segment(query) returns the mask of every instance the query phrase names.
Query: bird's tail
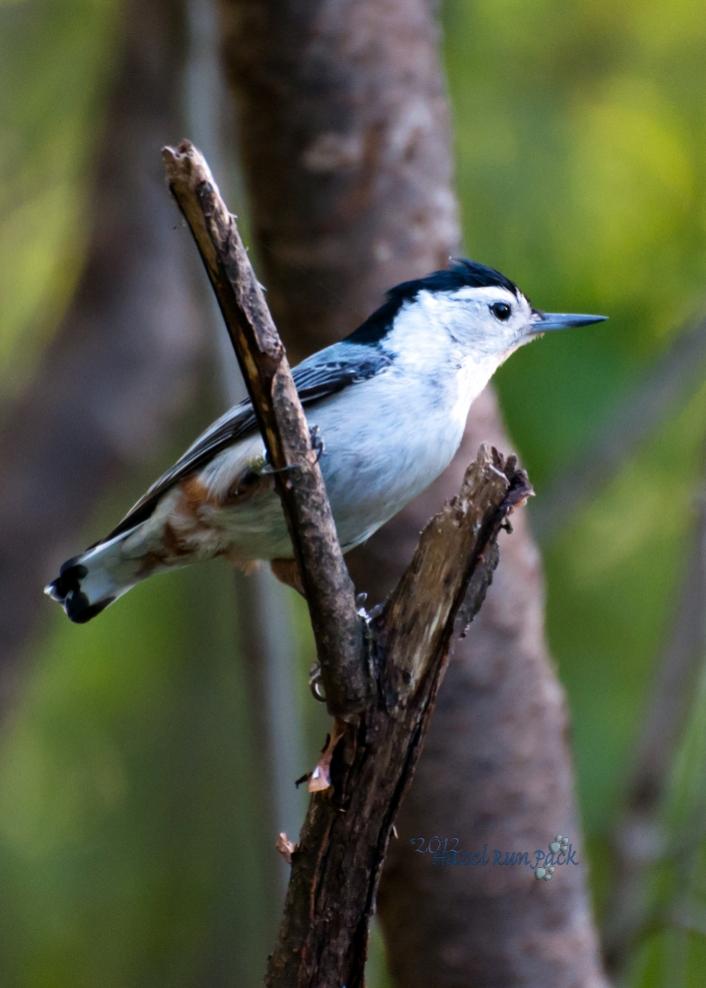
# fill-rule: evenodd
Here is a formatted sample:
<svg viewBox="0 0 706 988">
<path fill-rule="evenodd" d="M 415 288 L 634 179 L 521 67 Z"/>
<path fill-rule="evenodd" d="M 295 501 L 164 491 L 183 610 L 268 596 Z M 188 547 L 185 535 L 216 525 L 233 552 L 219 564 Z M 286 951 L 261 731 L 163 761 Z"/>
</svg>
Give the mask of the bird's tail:
<svg viewBox="0 0 706 988">
<path fill-rule="evenodd" d="M 122 543 L 133 533 L 132 529 L 93 547 L 82 554 L 68 560 L 61 566 L 59 576 L 43 588 L 46 594 L 63 606 L 67 615 L 73 622 L 82 623 L 89 621 L 138 582 L 141 578 L 139 560 L 125 558 L 121 551 Z"/>
</svg>

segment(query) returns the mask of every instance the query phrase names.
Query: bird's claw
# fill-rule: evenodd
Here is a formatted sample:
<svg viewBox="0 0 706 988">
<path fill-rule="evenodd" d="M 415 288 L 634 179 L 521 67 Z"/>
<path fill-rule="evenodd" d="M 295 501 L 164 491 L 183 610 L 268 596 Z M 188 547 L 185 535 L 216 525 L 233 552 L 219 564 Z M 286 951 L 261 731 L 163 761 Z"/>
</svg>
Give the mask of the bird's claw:
<svg viewBox="0 0 706 988">
<path fill-rule="evenodd" d="M 259 475 L 264 476 L 269 476 L 277 474 L 286 474 L 298 469 L 298 466 L 289 464 L 277 469 L 271 465 L 269 461 L 269 452 L 265 458 L 265 463 L 258 471 Z"/>
<path fill-rule="evenodd" d="M 315 662 L 310 669 L 308 681 L 311 693 L 315 700 L 322 702 L 326 701 L 325 693 L 323 689 L 321 667 L 319 662 Z"/>
<path fill-rule="evenodd" d="M 364 592 L 356 594 L 355 600 L 357 615 L 365 621 L 366 626 L 370 626 L 371 624 L 382 612 L 384 604 L 380 603 L 376 605 L 369 610 L 364 606 L 367 600 L 368 594 Z"/>
<path fill-rule="evenodd" d="M 319 463 L 322 456 L 325 451 L 325 445 L 318 425 L 315 425 L 310 428 L 310 437 L 311 447 L 314 453 L 316 454 L 315 463 Z"/>
</svg>

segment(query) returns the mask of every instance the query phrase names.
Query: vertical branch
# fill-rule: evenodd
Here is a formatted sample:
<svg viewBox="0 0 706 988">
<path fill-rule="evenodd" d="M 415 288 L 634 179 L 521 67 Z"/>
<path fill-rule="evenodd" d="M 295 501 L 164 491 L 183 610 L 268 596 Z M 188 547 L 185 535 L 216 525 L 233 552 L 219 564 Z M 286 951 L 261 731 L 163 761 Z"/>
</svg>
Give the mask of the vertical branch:
<svg viewBox="0 0 706 988">
<path fill-rule="evenodd" d="M 449 116 L 432 7 L 426 0 L 361 0 L 343 5 L 332 0 L 221 0 L 225 57 L 237 104 L 245 174 L 251 198 L 254 238 L 273 311 L 288 344 L 310 352 L 349 332 L 377 303 L 390 284 L 440 267 L 459 247 L 460 234 L 453 188 Z M 521 517 L 497 573 L 496 583 L 468 638 L 456 649 L 424 755 L 397 825 L 401 835 L 459 833 L 469 847 L 486 839 L 497 846 L 534 850 L 560 830 L 580 844 L 567 733 L 567 711 L 543 636 L 543 582 L 539 558 L 529 531 Z M 602 984 L 596 937 L 589 909 L 585 866 L 564 870 L 551 884 L 540 887 L 527 869 L 429 869 L 402 838 L 392 844 L 380 901 L 389 961 L 399 985 L 447 988 L 473 980 L 475 986 L 530 982 L 553 988 Z M 382 599 L 410 560 L 420 528 L 439 503 L 459 486 L 463 468 L 481 440 L 505 446 L 498 409 L 490 392 L 475 403 L 464 447 L 443 479 L 348 559 L 356 582 Z"/>
</svg>

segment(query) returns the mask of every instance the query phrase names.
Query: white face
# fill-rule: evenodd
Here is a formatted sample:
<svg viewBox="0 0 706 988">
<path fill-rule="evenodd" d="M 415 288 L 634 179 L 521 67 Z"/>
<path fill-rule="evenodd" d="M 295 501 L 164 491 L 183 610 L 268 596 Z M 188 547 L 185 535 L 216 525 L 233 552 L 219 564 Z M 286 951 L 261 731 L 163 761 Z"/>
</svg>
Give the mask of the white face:
<svg viewBox="0 0 706 988">
<path fill-rule="evenodd" d="M 498 284 L 473 287 L 467 284 L 444 290 L 421 288 L 400 307 L 383 342 L 385 348 L 395 353 L 396 366 L 401 373 L 418 375 L 421 380 L 430 380 L 439 388 L 445 380 L 448 387 L 465 396 L 478 394 L 498 367 L 519 347 L 549 331 L 589 325 L 605 320 L 604 316 L 569 313 L 550 313 L 537 311 L 520 291 Z"/>
<path fill-rule="evenodd" d="M 540 317 L 521 293 L 517 296 L 505 288 L 494 286 L 464 287 L 453 291 L 440 293 L 420 292 L 417 301 L 422 304 L 430 317 L 445 327 L 451 338 L 464 348 L 468 348 L 480 356 L 503 360 L 519 346 L 533 338 L 533 328 Z"/>
</svg>

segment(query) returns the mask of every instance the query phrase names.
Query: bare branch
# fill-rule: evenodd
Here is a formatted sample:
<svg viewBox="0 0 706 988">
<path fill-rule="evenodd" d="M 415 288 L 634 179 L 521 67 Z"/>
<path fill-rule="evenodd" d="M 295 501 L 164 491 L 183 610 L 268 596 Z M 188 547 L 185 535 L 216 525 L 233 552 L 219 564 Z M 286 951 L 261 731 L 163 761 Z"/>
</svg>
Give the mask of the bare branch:
<svg viewBox="0 0 706 988">
<path fill-rule="evenodd" d="M 309 607 L 328 705 L 332 714 L 345 718 L 363 708 L 370 689 L 365 663 L 362 624 L 356 612 L 353 585 L 344 562 L 317 458 L 311 446 L 308 426 L 279 336 L 232 216 L 225 205 L 203 156 L 186 140 L 178 148 L 164 147 L 163 157 L 170 188 L 192 232 L 222 312 L 267 447 Z"/>
<path fill-rule="evenodd" d="M 468 468 L 460 493 L 428 523 L 411 563 L 380 617 L 374 623 L 380 702 L 363 712 L 356 727 L 348 725 L 332 755 L 332 789 L 313 796 L 298 845 L 292 852 L 292 873 L 278 945 L 270 959 L 266 984 L 271 988 L 346 984 L 350 988 L 363 986 L 368 927 L 374 908 L 383 863 L 399 803 L 411 782 L 446 665 L 455 618 L 468 589 L 465 611 L 473 615 L 481 605 L 498 559 L 496 538 L 508 515 L 532 493 L 524 473 L 516 468 L 514 457 L 505 462 L 497 451 L 482 447 L 475 462 Z"/>
<path fill-rule="evenodd" d="M 463 601 L 464 623 L 469 624 L 482 604 L 497 558 L 493 541 L 488 559 L 479 567 L 479 554 L 484 552 L 497 532 L 498 518 L 487 509 L 498 500 L 499 492 L 508 493 L 503 505 L 503 519 L 516 506 L 522 504 L 532 493 L 523 471 L 518 470 L 515 457 L 509 457 L 506 464 L 494 448 L 491 456 L 484 445 L 476 461 L 466 471 L 459 494 L 436 515 L 424 530 L 413 559 L 385 606 L 383 619 L 376 622 L 377 640 L 385 655 L 384 679 L 386 687 L 385 701 L 388 708 L 405 705 L 429 671 L 429 664 L 438 653 L 447 651 L 453 623 Z M 473 592 L 464 600 L 472 576 Z M 490 525 L 491 533 L 482 529 Z"/>
</svg>

